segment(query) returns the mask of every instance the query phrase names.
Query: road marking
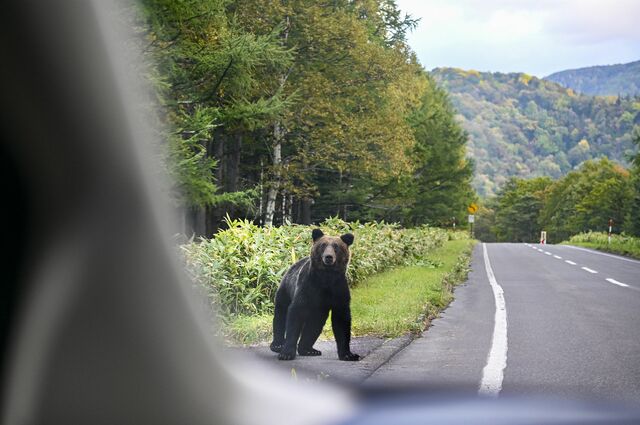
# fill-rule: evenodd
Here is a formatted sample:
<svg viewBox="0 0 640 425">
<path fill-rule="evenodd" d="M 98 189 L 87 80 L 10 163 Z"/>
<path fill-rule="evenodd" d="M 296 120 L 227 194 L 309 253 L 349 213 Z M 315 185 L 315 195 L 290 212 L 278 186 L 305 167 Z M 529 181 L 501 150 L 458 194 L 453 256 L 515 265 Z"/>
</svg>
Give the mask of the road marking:
<svg viewBox="0 0 640 425">
<path fill-rule="evenodd" d="M 624 261 L 631 262 L 638 264 L 640 264 L 640 261 L 627 258 L 615 255 L 600 252 L 593 250 L 583 248 L 570 245 L 562 245 L 570 248 L 587 252 L 594 254 L 605 256 L 613 258 Z"/>
<path fill-rule="evenodd" d="M 576 265 L 576 263 L 574 262 L 569 260 L 565 260 L 565 262 L 571 265 Z"/>
<path fill-rule="evenodd" d="M 504 370 L 507 364 L 507 315 L 503 289 L 497 282 L 489 260 L 486 245 L 487 244 L 483 243 L 483 254 L 487 276 L 493 292 L 496 307 L 494 321 L 494 327 L 491 348 L 487 359 L 487 363 L 483 370 L 478 394 L 497 397 L 501 390 L 504 376 Z"/>
<path fill-rule="evenodd" d="M 553 255 L 554 258 L 558 259 L 562 259 L 562 257 L 557 255 Z"/>
<path fill-rule="evenodd" d="M 622 287 L 629 287 L 629 285 L 618 281 L 614 279 L 610 278 L 605 279 L 609 282 Z"/>
<path fill-rule="evenodd" d="M 545 252 L 545 254 L 550 256 L 553 254 L 549 252 Z"/>
<path fill-rule="evenodd" d="M 545 252 L 541 249 L 537 248 L 538 251 L 541 252 Z"/>
<path fill-rule="evenodd" d="M 597 274 L 598 272 L 589 268 L 585 267 L 582 267 L 580 268 L 588 272 L 593 274 Z"/>
</svg>

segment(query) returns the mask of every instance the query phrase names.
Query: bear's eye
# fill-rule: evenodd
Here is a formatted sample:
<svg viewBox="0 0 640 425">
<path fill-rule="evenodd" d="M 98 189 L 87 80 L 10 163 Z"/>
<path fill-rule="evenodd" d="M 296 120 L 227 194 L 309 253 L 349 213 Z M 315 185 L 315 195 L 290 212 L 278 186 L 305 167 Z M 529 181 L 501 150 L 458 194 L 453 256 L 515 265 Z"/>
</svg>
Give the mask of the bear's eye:
<svg viewBox="0 0 640 425">
<path fill-rule="evenodd" d="M 332 243 L 332 248 L 333 246 L 334 250 L 337 250 L 338 248 L 338 244 L 336 243 Z"/>
</svg>

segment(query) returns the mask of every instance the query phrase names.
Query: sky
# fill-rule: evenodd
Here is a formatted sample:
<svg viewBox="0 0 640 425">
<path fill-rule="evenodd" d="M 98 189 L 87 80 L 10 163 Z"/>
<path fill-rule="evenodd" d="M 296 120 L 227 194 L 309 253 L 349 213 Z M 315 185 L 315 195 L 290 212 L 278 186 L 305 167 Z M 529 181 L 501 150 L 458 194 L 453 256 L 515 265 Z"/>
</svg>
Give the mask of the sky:
<svg viewBox="0 0 640 425">
<path fill-rule="evenodd" d="M 559 71 L 589 66 L 622 63 L 640 60 L 640 0 L 395 0 L 400 9 L 416 18 L 421 18 L 417 28 L 407 36 L 409 43 L 426 69 L 445 66 L 482 71 L 523 72 L 540 77 Z"/>
</svg>

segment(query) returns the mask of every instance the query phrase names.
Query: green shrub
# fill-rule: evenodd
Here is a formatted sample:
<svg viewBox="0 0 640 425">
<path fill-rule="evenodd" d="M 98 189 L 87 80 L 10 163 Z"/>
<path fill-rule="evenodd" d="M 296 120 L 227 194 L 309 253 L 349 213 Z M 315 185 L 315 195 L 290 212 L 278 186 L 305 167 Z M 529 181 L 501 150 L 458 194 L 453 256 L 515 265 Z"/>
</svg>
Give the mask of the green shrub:
<svg viewBox="0 0 640 425">
<path fill-rule="evenodd" d="M 228 220 L 229 229 L 217 233 L 214 238 L 182 245 L 187 268 L 195 282 L 204 287 L 218 310 L 225 316 L 267 314 L 272 312 L 274 295 L 282 276 L 293 263 L 309 254 L 311 246 L 311 229 L 317 226 L 290 225 L 278 227 L 261 227 L 244 220 Z M 328 219 L 319 226 L 325 233 L 337 236 L 350 231 L 355 235 L 355 242 L 351 249 L 351 259 L 348 271 L 349 283 L 354 285 L 371 275 L 395 266 L 428 263 L 427 254 L 444 243 L 449 237 L 444 230 L 424 226 L 410 229 L 404 229 L 395 224 L 381 222 L 359 223 L 347 223 L 337 218 Z"/>
<path fill-rule="evenodd" d="M 604 232 L 586 232 L 572 236 L 566 243 L 580 245 L 604 251 L 640 258 L 640 238 L 624 235 L 626 234 L 613 234 L 611 237 L 611 243 L 608 242 L 608 234 Z"/>
</svg>

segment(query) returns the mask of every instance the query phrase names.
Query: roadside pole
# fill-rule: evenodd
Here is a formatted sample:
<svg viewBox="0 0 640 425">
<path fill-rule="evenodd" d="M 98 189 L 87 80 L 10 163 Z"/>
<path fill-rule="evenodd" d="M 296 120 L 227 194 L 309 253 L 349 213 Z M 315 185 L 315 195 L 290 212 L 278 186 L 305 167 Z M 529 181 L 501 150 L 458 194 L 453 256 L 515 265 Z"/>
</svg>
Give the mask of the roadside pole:
<svg viewBox="0 0 640 425">
<path fill-rule="evenodd" d="M 475 219 L 474 215 L 478 209 L 478 207 L 475 203 L 471 203 L 468 207 L 469 216 L 468 217 L 468 222 L 470 226 L 470 235 L 473 240 L 474 237 L 474 232 L 473 228 Z"/>
<path fill-rule="evenodd" d="M 608 222 L 608 244 L 612 243 L 611 242 L 612 230 L 613 223 L 613 219 L 610 218 Z"/>
</svg>

